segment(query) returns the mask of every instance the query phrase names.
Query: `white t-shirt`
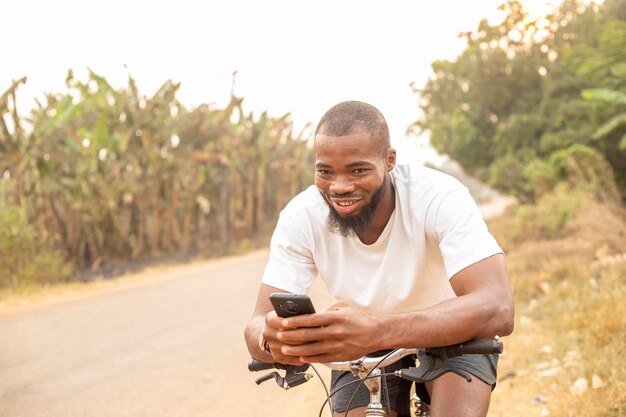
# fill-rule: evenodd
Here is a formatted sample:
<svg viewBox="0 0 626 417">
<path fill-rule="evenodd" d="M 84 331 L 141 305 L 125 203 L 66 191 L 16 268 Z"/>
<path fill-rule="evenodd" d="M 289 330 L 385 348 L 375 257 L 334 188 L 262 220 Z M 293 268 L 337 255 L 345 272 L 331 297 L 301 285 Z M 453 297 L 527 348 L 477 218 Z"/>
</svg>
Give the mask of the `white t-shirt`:
<svg viewBox="0 0 626 417">
<path fill-rule="evenodd" d="M 456 296 L 448 280 L 465 267 L 502 251 L 487 227 L 476 204 L 465 187 L 453 177 L 423 166 L 398 165 L 390 172 L 395 191 L 395 209 L 384 230 L 376 242 L 370 245 L 363 244 L 356 236 L 345 237 L 330 230 L 327 221 L 329 209 L 316 187 L 311 186 L 291 200 L 281 213 L 271 241 L 269 259 L 262 279 L 262 283 L 293 293 L 307 294 L 317 275 L 324 281 L 330 293 L 338 299 L 345 300 L 370 313 L 399 312 L 423 309 Z"/>
</svg>

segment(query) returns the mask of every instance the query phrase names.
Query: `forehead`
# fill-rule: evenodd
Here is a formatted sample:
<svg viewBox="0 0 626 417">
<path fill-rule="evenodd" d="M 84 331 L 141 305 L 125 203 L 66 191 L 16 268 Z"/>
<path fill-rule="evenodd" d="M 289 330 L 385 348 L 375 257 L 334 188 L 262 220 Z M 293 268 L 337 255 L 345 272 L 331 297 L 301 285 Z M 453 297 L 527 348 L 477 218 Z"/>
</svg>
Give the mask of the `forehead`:
<svg viewBox="0 0 626 417">
<path fill-rule="evenodd" d="M 374 139 L 373 141 L 370 133 L 364 132 L 360 132 L 342 136 L 335 136 L 320 134 L 316 135 L 314 148 L 317 163 L 346 165 L 355 161 L 360 161 L 373 162 L 381 158 L 379 147 Z"/>
</svg>

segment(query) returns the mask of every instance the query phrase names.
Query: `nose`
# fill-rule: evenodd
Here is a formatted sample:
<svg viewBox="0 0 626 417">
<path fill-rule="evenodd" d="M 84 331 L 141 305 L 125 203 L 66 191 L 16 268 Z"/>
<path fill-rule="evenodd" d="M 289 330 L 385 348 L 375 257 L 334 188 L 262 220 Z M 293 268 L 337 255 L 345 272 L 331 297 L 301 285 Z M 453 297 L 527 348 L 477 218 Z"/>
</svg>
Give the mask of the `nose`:
<svg viewBox="0 0 626 417">
<path fill-rule="evenodd" d="M 343 176 L 337 176 L 331 184 L 329 188 L 330 193 L 332 193 L 341 195 L 351 193 L 355 190 L 354 184 L 347 178 Z"/>
</svg>

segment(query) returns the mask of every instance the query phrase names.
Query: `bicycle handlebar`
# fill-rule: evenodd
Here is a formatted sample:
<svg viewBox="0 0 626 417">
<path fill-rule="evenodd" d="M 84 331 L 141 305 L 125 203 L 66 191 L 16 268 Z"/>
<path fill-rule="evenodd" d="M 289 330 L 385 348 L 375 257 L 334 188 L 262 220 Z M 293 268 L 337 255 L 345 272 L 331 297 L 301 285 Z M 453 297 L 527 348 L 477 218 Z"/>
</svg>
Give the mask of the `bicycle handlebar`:
<svg viewBox="0 0 626 417">
<path fill-rule="evenodd" d="M 428 348 L 414 348 L 410 349 L 402 348 L 396 349 L 387 354 L 383 360 L 379 357 L 374 357 L 366 356 L 356 360 L 350 361 L 324 363 L 322 364 L 333 370 L 346 371 L 366 371 L 374 367 L 384 367 L 390 365 L 407 356 L 413 354 L 420 356 L 427 355 L 438 359 L 445 360 L 466 354 L 499 354 L 503 352 L 503 346 L 502 342 L 496 339 L 488 340 L 476 340 L 448 346 Z"/>
<path fill-rule="evenodd" d="M 256 372 L 271 369 L 285 370 L 289 369 L 293 369 L 297 372 L 302 372 L 306 370 L 311 365 L 305 364 L 298 366 L 282 364 L 277 362 L 271 363 L 263 362 L 252 358 L 248 364 L 248 370 L 251 372 Z"/>
<path fill-rule="evenodd" d="M 495 339 L 475 340 L 449 346 L 425 348 L 401 348 L 390 351 L 383 358 L 367 356 L 351 361 L 330 362 L 321 364 L 331 369 L 355 372 L 366 372 L 375 367 L 385 367 L 409 355 L 414 354 L 421 360 L 425 358 L 445 360 L 466 354 L 499 354 L 503 352 L 503 343 L 496 337 Z M 286 365 L 278 363 L 267 363 L 251 358 L 247 368 L 252 372 L 267 370 L 272 368 L 287 371 L 286 380 L 280 379 L 276 372 L 256 380 L 258 384 L 274 377 L 282 388 L 286 388 L 296 385 L 286 382 L 287 379 L 293 379 L 299 383 L 306 382 L 310 377 L 304 372 L 311 365 L 307 364 L 298 366 Z M 410 368 L 410 372 L 400 372 L 398 376 L 416 381 L 424 376 L 424 371 L 417 368 Z M 307 379 L 301 381 L 302 377 Z"/>
</svg>

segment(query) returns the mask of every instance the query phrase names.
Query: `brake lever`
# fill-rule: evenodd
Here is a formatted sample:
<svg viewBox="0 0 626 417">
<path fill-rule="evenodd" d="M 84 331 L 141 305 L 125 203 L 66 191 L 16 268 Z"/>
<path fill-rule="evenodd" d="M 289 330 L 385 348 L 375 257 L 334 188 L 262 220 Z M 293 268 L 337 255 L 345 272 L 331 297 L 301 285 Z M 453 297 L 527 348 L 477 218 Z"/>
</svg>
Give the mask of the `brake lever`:
<svg viewBox="0 0 626 417">
<path fill-rule="evenodd" d="M 283 379 L 278 372 L 272 372 L 270 373 L 262 376 L 256 379 L 255 382 L 258 386 L 262 383 L 272 379 L 273 378 L 275 379 L 277 384 L 282 387 L 283 381 Z"/>
<path fill-rule="evenodd" d="M 256 379 L 255 381 L 257 385 L 272 379 L 274 379 L 278 386 L 286 390 L 302 384 L 312 378 L 313 374 L 304 371 L 301 367 L 287 367 L 285 373 L 285 377 L 283 377 L 277 372 L 272 372 Z"/>
</svg>

